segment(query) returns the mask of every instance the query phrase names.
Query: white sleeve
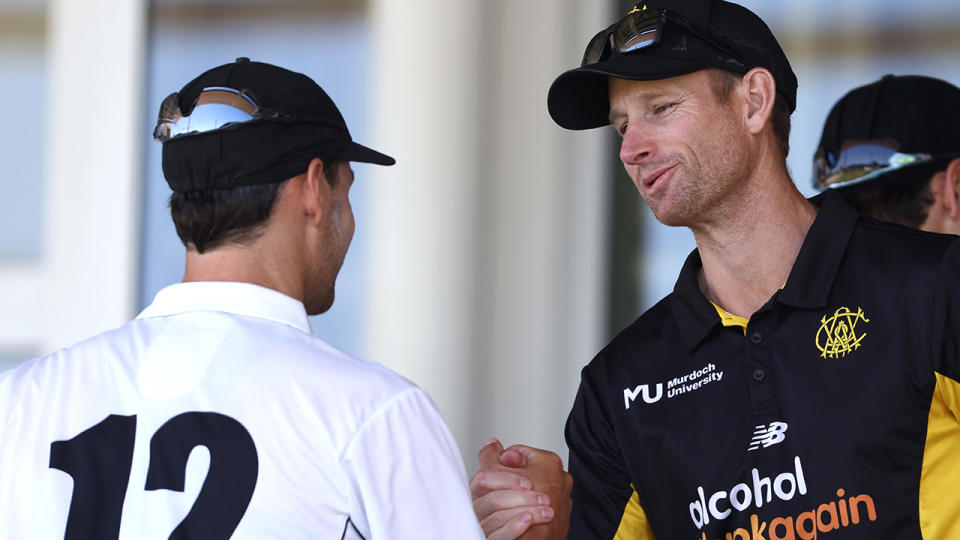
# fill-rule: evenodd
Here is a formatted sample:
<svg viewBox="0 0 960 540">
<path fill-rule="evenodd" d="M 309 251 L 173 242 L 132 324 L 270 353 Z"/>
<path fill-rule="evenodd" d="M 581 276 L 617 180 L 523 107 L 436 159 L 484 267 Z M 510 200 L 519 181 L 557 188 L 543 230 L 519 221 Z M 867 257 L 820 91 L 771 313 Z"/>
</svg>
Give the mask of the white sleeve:
<svg viewBox="0 0 960 540">
<path fill-rule="evenodd" d="M 343 467 L 352 485 L 351 520 L 367 540 L 398 539 L 483 539 L 484 535 L 474 514 L 463 462 L 453 438 L 429 397 L 420 388 L 410 388 L 391 399 L 370 418 L 346 448 L 343 459 Z"/>
</svg>

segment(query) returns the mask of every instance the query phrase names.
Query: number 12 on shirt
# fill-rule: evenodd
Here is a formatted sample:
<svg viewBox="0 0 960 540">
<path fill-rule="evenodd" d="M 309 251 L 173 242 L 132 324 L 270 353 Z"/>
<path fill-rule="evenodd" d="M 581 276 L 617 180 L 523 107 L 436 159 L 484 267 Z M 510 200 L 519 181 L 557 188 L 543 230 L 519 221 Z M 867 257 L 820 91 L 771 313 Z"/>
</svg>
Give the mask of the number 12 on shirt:
<svg viewBox="0 0 960 540">
<path fill-rule="evenodd" d="M 171 540 L 186 538 L 228 539 L 242 518 L 253 495 L 258 473 L 258 457 L 253 439 L 243 425 L 229 416 L 210 412 L 187 412 L 170 419 L 154 433 L 150 441 L 150 454 L 145 491 L 163 489 L 184 492 L 187 458 L 195 446 L 206 446 L 210 454 L 209 470 L 199 494 L 190 511 L 169 536 Z M 112 415 L 69 440 L 52 442 L 49 467 L 69 474 L 74 482 L 64 540 L 116 540 L 119 535 L 122 509 L 132 466 L 136 427 L 136 416 Z"/>
</svg>

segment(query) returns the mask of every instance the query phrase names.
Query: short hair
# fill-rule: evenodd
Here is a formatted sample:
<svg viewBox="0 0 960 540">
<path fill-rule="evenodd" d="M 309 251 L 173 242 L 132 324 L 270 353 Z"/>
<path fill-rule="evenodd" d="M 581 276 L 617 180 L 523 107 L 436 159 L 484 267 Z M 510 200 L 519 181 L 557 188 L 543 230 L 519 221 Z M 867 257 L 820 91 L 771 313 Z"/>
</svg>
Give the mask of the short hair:
<svg viewBox="0 0 960 540">
<path fill-rule="evenodd" d="M 788 104 L 781 94 L 777 91 L 771 117 L 771 123 L 777 144 L 785 160 L 789 153 L 789 140 L 791 128 L 791 112 Z M 742 75 L 733 71 L 717 68 L 707 68 L 711 88 L 718 102 L 725 102 L 729 97 L 736 83 L 742 80 Z"/>
<path fill-rule="evenodd" d="M 169 207 L 176 231 L 183 245 L 188 248 L 192 245 L 201 254 L 228 244 L 251 245 L 263 232 L 262 226 L 270 216 L 277 196 L 286 184 L 287 180 L 281 182 L 224 189 L 217 189 L 186 192 L 174 192 L 169 199 Z M 341 161 L 322 157 L 325 178 L 331 186 L 335 186 Z"/>
<path fill-rule="evenodd" d="M 889 173 L 858 186 L 840 189 L 840 193 L 846 202 L 863 215 L 913 228 L 919 228 L 926 220 L 934 200 L 930 182 L 933 175 L 937 172 L 936 167 L 920 166 Z"/>
</svg>

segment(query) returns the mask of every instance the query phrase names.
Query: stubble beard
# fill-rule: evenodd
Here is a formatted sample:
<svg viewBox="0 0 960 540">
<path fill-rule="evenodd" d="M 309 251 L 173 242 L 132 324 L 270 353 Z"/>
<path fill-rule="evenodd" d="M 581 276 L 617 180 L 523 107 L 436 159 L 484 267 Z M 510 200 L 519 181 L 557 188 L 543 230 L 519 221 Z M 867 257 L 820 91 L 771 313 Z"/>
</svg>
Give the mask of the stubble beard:
<svg viewBox="0 0 960 540">
<path fill-rule="evenodd" d="M 343 222 L 343 216 L 337 213 L 332 226 L 336 232 L 335 237 L 345 243 L 340 249 L 338 241 L 338 250 L 334 252 L 327 246 L 321 246 L 321 253 L 316 254 L 321 262 L 315 282 L 310 294 L 306 295 L 305 302 L 309 316 L 324 313 L 332 307 L 335 299 L 335 284 L 351 242 L 353 234 Z"/>
<path fill-rule="evenodd" d="M 720 219 L 727 214 L 725 209 L 734 204 L 750 169 L 749 156 L 743 147 L 717 141 L 733 141 L 740 134 L 728 128 L 717 134 L 711 142 L 703 147 L 703 151 L 693 165 L 682 156 L 672 157 L 672 161 L 679 164 L 667 188 L 651 198 L 643 197 L 659 222 L 668 226 L 696 228 L 704 224 Z"/>
<path fill-rule="evenodd" d="M 314 293 L 309 294 L 305 306 L 308 315 L 318 315 L 326 312 L 332 307 L 335 297 L 335 275 L 334 278 L 328 285 L 322 286 Z"/>
<path fill-rule="evenodd" d="M 669 181 L 669 185 L 654 196 L 641 192 L 642 196 L 658 221 L 665 225 L 674 227 L 687 226 L 701 214 L 705 203 L 704 180 L 697 175 L 692 174 L 689 166 L 684 160 L 673 157 L 667 163 L 678 163 L 677 167 Z"/>
<path fill-rule="evenodd" d="M 306 305 L 308 314 L 313 315 L 324 313 L 332 307 L 335 299 L 335 284 L 345 258 L 346 248 L 338 256 L 326 254 L 327 259 L 323 261 L 308 295 Z"/>
</svg>

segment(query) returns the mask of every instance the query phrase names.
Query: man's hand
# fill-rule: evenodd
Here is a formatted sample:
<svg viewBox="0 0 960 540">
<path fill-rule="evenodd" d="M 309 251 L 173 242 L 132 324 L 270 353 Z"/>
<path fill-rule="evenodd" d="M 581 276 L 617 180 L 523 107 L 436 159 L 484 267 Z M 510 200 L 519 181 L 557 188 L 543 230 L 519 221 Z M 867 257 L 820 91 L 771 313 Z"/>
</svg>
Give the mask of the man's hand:
<svg viewBox="0 0 960 540">
<path fill-rule="evenodd" d="M 562 461 L 555 453 L 521 445 L 515 445 L 505 450 L 497 439 L 490 439 L 478 454 L 481 469 L 470 482 L 474 503 L 474 509 L 488 540 L 511 540 L 522 537 L 523 539 L 562 540 L 566 538 L 571 507 L 572 477 L 562 469 Z"/>
</svg>

